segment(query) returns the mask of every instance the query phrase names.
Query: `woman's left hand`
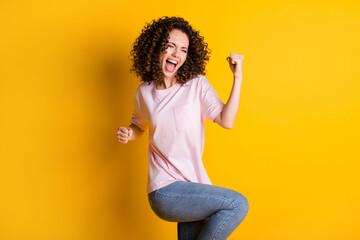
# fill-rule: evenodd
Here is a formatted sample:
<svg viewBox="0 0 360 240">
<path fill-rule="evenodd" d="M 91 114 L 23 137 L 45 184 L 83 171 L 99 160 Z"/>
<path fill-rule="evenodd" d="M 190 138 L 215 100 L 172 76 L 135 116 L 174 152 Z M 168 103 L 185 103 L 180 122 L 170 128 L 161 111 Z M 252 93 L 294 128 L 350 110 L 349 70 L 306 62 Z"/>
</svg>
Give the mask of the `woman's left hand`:
<svg viewBox="0 0 360 240">
<path fill-rule="evenodd" d="M 233 73 L 235 79 L 242 79 L 242 67 L 244 56 L 239 54 L 233 53 L 231 53 L 229 58 L 228 56 L 227 59 L 227 60 L 229 64 L 230 68 Z"/>
</svg>

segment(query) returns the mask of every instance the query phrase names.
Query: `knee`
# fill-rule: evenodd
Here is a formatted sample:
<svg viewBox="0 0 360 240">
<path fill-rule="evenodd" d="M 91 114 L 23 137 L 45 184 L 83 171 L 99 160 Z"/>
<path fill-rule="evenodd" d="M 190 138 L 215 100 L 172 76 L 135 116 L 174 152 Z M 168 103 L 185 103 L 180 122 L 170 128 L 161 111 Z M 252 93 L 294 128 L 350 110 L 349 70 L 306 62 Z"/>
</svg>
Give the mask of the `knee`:
<svg viewBox="0 0 360 240">
<path fill-rule="evenodd" d="M 240 193 L 236 192 L 235 196 L 233 201 L 234 207 L 240 214 L 241 215 L 245 217 L 247 215 L 249 208 L 249 204 L 247 198 Z"/>
</svg>

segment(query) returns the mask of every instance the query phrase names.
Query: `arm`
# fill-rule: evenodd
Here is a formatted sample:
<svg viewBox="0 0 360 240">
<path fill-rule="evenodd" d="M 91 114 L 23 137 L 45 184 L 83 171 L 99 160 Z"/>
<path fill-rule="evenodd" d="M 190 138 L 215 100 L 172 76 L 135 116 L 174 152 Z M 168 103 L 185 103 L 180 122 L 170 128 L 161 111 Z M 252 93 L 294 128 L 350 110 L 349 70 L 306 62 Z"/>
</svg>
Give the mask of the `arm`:
<svg viewBox="0 0 360 240">
<path fill-rule="evenodd" d="M 217 123 L 222 127 L 227 129 L 231 129 L 233 126 L 235 122 L 239 106 L 240 98 L 241 84 L 241 80 L 234 78 L 234 82 L 232 88 L 229 98 L 222 111 L 214 120 Z"/>
<path fill-rule="evenodd" d="M 243 56 L 238 54 L 231 53 L 231 57 L 227 58 L 230 68 L 233 72 L 234 78 L 232 89 L 229 98 L 222 111 L 214 120 L 217 123 L 222 127 L 227 129 L 231 129 L 235 122 L 239 106 L 240 100 L 240 96 L 242 80 L 242 68 Z"/>
<path fill-rule="evenodd" d="M 146 129 L 148 124 L 146 116 L 144 116 L 144 113 L 141 106 L 141 99 L 139 94 L 141 90 L 140 85 L 137 90 L 135 94 L 134 99 L 135 108 L 133 112 L 132 117 L 130 121 L 131 124 L 127 127 L 120 127 L 118 130 L 117 135 L 118 141 L 122 143 L 126 143 L 129 141 L 133 141 L 139 138 L 143 134 Z"/>
</svg>

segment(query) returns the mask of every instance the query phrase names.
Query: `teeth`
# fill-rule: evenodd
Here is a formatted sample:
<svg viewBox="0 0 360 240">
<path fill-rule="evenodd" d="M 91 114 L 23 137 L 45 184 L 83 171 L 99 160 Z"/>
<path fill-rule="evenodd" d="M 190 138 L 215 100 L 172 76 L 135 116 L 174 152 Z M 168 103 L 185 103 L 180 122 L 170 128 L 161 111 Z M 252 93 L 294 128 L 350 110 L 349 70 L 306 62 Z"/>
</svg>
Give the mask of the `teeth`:
<svg viewBox="0 0 360 240">
<path fill-rule="evenodd" d="M 168 59 L 168 61 L 172 63 L 177 64 L 177 62 L 173 60 Z"/>
</svg>

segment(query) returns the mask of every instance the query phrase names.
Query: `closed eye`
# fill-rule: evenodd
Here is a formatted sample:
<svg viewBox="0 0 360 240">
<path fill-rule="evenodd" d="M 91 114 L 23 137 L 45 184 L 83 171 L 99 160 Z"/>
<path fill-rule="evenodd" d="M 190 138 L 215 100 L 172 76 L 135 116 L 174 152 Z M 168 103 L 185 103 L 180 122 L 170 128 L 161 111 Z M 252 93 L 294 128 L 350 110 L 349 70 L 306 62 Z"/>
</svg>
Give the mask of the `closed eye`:
<svg viewBox="0 0 360 240">
<path fill-rule="evenodd" d="M 176 46 L 172 45 L 173 43 L 169 44 L 166 46 L 174 48 Z M 182 51 L 185 53 L 187 53 L 187 51 L 185 50 Z"/>
</svg>

